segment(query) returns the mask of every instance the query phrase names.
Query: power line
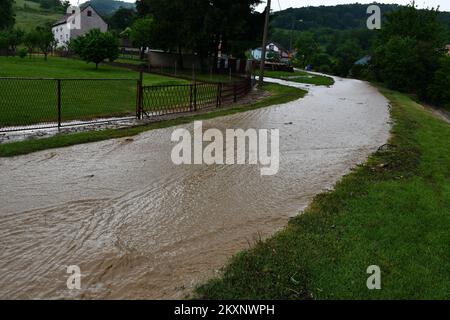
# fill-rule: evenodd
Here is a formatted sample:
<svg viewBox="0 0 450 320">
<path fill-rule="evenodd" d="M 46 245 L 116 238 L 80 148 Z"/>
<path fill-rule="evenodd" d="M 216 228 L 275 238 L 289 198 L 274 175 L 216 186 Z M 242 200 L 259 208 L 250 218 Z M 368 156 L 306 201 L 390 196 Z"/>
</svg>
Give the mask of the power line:
<svg viewBox="0 0 450 320">
<path fill-rule="evenodd" d="M 282 11 L 281 4 L 280 5 L 280 0 L 278 0 L 279 10 Z"/>
</svg>

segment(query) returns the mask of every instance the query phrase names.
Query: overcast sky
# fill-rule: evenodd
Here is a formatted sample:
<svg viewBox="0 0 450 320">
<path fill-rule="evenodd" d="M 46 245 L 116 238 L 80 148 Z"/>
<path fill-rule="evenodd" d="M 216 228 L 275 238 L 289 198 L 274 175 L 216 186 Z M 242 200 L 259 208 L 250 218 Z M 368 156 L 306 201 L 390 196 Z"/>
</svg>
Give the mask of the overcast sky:
<svg viewBox="0 0 450 320">
<path fill-rule="evenodd" d="M 372 3 L 375 1 L 365 0 L 272 0 L 272 10 L 275 11 L 283 10 L 292 7 L 310 6 L 331 5 L 341 4 L 356 3 Z M 440 6 L 442 11 L 450 11 L 450 0 L 416 0 L 416 3 L 421 7 L 435 7 Z M 388 3 L 407 4 L 411 2 L 411 0 L 379 0 L 375 2 L 382 3 Z M 265 7 L 264 3 L 257 8 L 258 11 L 263 11 Z M 70 0 L 72 4 L 77 4 L 79 0 Z M 122 0 L 128 2 L 135 2 L 135 0 Z M 85 0 L 81 0 L 80 3 L 86 2 Z"/>
</svg>

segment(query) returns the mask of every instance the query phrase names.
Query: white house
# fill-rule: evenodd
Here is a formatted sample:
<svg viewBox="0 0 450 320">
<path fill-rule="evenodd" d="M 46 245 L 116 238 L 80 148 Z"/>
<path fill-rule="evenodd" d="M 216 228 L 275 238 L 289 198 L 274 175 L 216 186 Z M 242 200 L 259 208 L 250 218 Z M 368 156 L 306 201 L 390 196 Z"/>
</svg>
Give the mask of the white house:
<svg viewBox="0 0 450 320">
<path fill-rule="evenodd" d="M 281 61 L 288 61 L 290 56 L 288 51 L 286 50 L 280 45 L 274 42 L 271 42 L 267 44 L 266 51 L 266 59 L 270 53 L 270 52 L 274 52 L 278 54 L 279 54 Z M 260 47 L 252 50 L 252 55 L 255 60 L 260 60 L 262 55 L 262 48 Z"/>
<path fill-rule="evenodd" d="M 108 25 L 92 6 L 89 5 L 83 8 L 75 7 L 70 7 L 67 14 L 52 26 L 52 30 L 54 37 L 57 42 L 57 47 L 66 47 L 68 42 L 73 39 L 88 32 L 90 29 L 100 29 L 100 31 L 105 32 L 108 30 Z"/>
</svg>

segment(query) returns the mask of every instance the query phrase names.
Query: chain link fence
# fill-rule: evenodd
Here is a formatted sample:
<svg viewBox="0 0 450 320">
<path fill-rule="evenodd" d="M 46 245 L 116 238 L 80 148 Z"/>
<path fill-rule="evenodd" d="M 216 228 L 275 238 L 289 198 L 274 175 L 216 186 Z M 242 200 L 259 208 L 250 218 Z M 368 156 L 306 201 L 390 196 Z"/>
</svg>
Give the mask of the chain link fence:
<svg viewBox="0 0 450 320">
<path fill-rule="evenodd" d="M 235 102 L 249 92 L 252 87 L 252 79 L 244 79 L 230 83 L 219 83 L 197 82 L 185 85 L 164 85 L 142 86 L 142 74 L 140 80 L 134 79 L 64 79 L 42 78 L 12 78 L 4 77 L 0 78 L 0 132 L 28 130 L 83 125 L 143 118 L 175 113 L 190 112 L 212 107 L 219 107 L 224 103 Z"/>
<path fill-rule="evenodd" d="M 135 118 L 136 114 L 138 82 L 136 79 L 61 79 L 39 78 L 0 78 L 0 131 L 14 131 L 80 125 L 92 122 L 94 120 L 99 122 L 106 121 L 113 121 L 117 119 Z"/>
</svg>

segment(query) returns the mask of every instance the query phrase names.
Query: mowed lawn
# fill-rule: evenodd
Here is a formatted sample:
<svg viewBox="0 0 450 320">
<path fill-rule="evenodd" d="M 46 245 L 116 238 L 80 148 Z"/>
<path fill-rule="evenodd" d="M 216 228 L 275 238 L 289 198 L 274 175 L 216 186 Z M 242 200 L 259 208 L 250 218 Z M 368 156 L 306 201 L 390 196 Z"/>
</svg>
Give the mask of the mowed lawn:
<svg viewBox="0 0 450 320">
<path fill-rule="evenodd" d="M 102 65 L 96 70 L 94 65 L 79 60 L 51 57 L 46 61 L 40 56 L 30 58 L 0 57 L 0 77 L 51 78 L 62 78 L 61 85 L 62 121 L 82 120 L 105 117 L 135 115 L 136 105 L 137 85 L 138 73 L 126 69 Z M 11 79 L 0 79 L 0 127 L 27 125 L 45 122 L 54 122 L 58 120 L 57 103 L 57 80 Z M 153 74 L 144 74 L 144 85 L 188 84 L 187 81 Z"/>
</svg>

